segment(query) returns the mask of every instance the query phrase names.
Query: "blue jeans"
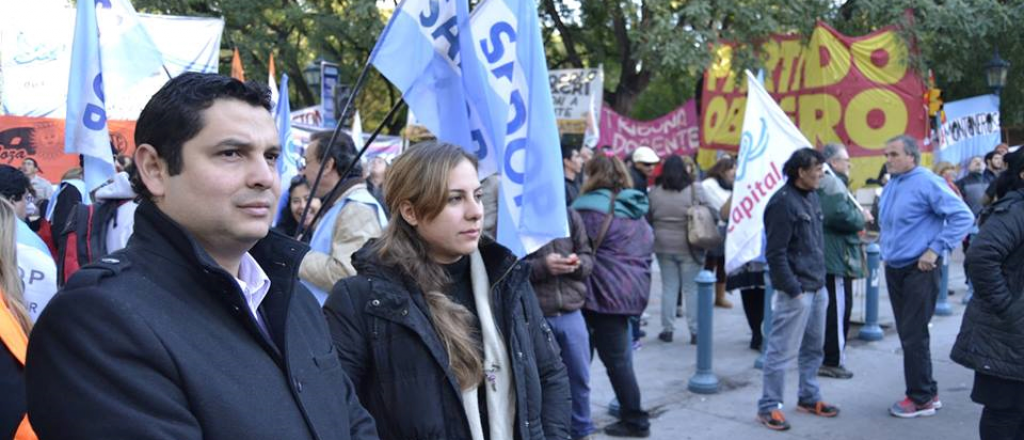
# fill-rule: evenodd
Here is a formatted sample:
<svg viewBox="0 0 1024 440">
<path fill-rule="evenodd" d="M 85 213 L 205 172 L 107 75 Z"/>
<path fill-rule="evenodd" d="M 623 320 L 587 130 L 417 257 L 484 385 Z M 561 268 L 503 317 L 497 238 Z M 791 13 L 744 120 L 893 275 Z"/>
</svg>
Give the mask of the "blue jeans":
<svg viewBox="0 0 1024 440">
<path fill-rule="evenodd" d="M 676 306 L 680 293 L 684 298 L 684 306 L 686 313 L 687 326 L 691 335 L 697 335 L 697 287 L 695 281 L 696 276 L 703 267 L 703 264 L 697 264 L 689 254 L 677 254 L 657 253 L 657 259 L 661 272 L 662 283 L 661 318 L 663 331 L 673 332 L 675 328 Z"/>
<path fill-rule="evenodd" d="M 794 359 L 798 357 L 799 381 L 798 402 L 814 403 L 821 400 L 820 390 L 817 380 L 817 372 L 822 363 L 828 294 L 824 287 L 815 292 L 804 292 L 795 299 L 783 292 L 777 290 L 772 301 L 772 330 L 764 339 L 766 346 L 763 368 L 763 395 L 758 404 L 758 413 L 765 413 L 781 407 L 783 400 L 785 371 Z"/>
<path fill-rule="evenodd" d="M 596 430 L 591 417 L 590 402 L 590 340 L 586 324 L 580 310 L 570 313 L 546 318 L 561 349 L 562 360 L 566 367 L 569 379 L 572 401 L 571 438 L 577 438 L 587 436 Z"/>
</svg>

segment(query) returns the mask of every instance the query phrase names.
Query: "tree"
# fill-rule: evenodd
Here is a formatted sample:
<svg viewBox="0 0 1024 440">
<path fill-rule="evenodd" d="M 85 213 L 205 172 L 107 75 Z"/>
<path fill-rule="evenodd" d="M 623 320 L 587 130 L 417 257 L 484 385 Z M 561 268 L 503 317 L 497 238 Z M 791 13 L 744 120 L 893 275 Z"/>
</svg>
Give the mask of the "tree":
<svg viewBox="0 0 1024 440">
<path fill-rule="evenodd" d="M 238 47 L 248 78 L 263 81 L 267 76 L 269 55 L 274 52 L 278 72 L 287 72 L 290 80 L 290 96 L 297 107 L 314 105 L 319 99 L 311 90 L 302 73 L 304 68 L 317 57 L 339 63 L 341 72 L 340 82 L 354 85 L 384 25 L 385 19 L 382 15 L 375 0 L 134 0 L 135 8 L 141 12 L 194 16 L 216 16 L 225 18 L 225 29 L 221 50 L 221 65 L 225 73 L 230 64 L 231 50 Z M 368 76 L 367 84 L 356 103 L 366 127 L 374 127 L 401 97 L 384 79 L 375 73 Z M 404 120 L 396 116 L 389 127 L 389 131 L 396 132 Z"/>
<path fill-rule="evenodd" d="M 606 101 L 620 114 L 630 114 L 645 91 L 659 77 L 688 83 L 682 90 L 690 91 L 712 59 L 712 47 L 723 42 L 740 43 L 735 55 L 736 69 L 756 65 L 755 43 L 779 32 L 803 32 L 808 35 L 817 18 L 825 18 L 833 8 L 830 0 L 811 0 L 784 3 L 774 0 L 654 0 L 580 2 L 580 9 L 570 7 L 565 0 L 542 0 L 542 15 L 549 28 L 549 39 L 555 47 L 549 47 L 549 61 L 552 67 L 580 67 L 604 64 L 607 79 Z M 679 96 L 675 106 L 689 95 Z"/>
</svg>

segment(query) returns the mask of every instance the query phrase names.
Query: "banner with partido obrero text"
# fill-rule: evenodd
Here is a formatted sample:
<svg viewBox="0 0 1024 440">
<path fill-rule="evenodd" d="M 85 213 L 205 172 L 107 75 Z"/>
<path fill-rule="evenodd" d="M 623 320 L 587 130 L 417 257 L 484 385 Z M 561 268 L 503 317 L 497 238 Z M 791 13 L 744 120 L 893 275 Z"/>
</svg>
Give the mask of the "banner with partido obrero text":
<svg viewBox="0 0 1024 440">
<path fill-rule="evenodd" d="M 764 87 L 788 116 L 815 147 L 835 142 L 846 145 L 854 163 L 851 179 L 855 185 L 876 174 L 884 159 L 882 151 L 887 140 L 903 133 L 922 140 L 927 137 L 928 123 L 923 97 L 926 87 L 919 75 L 911 68 L 908 58 L 910 49 L 893 26 L 859 37 L 846 36 L 820 21 L 805 46 L 798 35 L 775 35 L 761 46 L 766 74 Z M 701 163 L 705 168 L 713 163 L 716 150 L 738 151 L 746 102 L 746 84 L 736 81 L 736 74 L 731 67 L 731 46 L 720 46 L 714 64 L 706 71 L 701 104 Z"/>
</svg>

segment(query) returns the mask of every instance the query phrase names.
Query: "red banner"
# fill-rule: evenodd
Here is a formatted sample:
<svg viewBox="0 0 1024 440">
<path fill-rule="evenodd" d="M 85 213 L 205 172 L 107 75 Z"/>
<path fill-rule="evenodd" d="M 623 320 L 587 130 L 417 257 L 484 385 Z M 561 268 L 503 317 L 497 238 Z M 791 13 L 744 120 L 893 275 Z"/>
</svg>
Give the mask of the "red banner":
<svg viewBox="0 0 1024 440">
<path fill-rule="evenodd" d="M 0 163 L 19 167 L 24 159 L 33 158 L 38 163 L 44 177 L 54 183 L 59 181 L 64 172 L 79 165 L 78 155 L 64 153 L 65 120 L 61 119 L 9 116 L 0 116 Z M 107 120 L 111 142 L 118 154 L 132 154 L 134 150 L 134 137 L 135 121 L 123 121 Z"/>
<path fill-rule="evenodd" d="M 833 142 L 843 143 L 859 165 L 860 183 L 865 176 L 875 174 L 884 159 L 881 152 L 887 139 L 904 134 L 923 140 L 929 128 L 923 98 L 926 88 L 921 78 L 909 65 L 908 48 L 895 28 L 886 28 L 862 37 L 846 36 L 820 22 L 805 47 L 797 35 L 774 36 L 761 46 L 766 72 L 765 87 L 813 145 L 820 146 Z M 732 47 L 724 46 L 718 49 L 717 61 L 706 72 L 702 103 L 702 144 L 706 149 L 736 151 L 739 143 L 746 98 L 745 82 L 736 83 L 736 73 L 730 69 Z M 701 153 L 702 158 L 713 156 L 713 152 Z"/>
<path fill-rule="evenodd" d="M 691 155 L 696 153 L 700 141 L 699 130 L 699 121 L 694 100 L 690 100 L 683 105 L 666 115 L 651 121 L 637 121 L 616 113 L 606 105 L 601 112 L 599 146 L 609 145 L 613 154 L 622 157 L 642 146 L 649 146 L 662 158 L 672 155 Z"/>
</svg>

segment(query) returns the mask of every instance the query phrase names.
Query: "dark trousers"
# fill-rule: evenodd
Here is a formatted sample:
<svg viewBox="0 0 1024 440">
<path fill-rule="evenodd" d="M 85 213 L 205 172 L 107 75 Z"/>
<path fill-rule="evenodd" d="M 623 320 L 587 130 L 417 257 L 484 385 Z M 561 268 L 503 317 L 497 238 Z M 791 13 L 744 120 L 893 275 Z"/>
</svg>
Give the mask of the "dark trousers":
<svg viewBox="0 0 1024 440">
<path fill-rule="evenodd" d="M 937 268 L 928 272 L 919 271 L 916 263 L 904 268 L 893 268 L 887 266 L 885 271 L 887 287 L 903 352 L 906 396 L 919 405 L 927 404 L 937 393 L 937 384 L 933 378 L 928 325 L 934 313 L 938 292 L 942 259 L 937 260 Z"/>
<path fill-rule="evenodd" d="M 590 335 L 591 347 L 591 359 L 595 349 L 606 368 L 609 379 L 620 405 L 620 414 L 622 421 L 639 429 L 649 429 L 649 415 L 641 408 L 641 396 L 632 361 L 632 346 L 629 331 L 628 317 L 624 315 L 614 315 L 584 311 L 584 315 Z"/>
<path fill-rule="evenodd" d="M 763 340 L 762 335 L 762 326 L 764 317 L 765 303 L 765 290 L 761 287 L 741 290 L 741 296 L 744 313 L 752 334 L 751 343 L 757 346 L 761 346 Z"/>
<path fill-rule="evenodd" d="M 826 326 L 823 365 L 835 367 L 843 365 L 843 356 L 850 324 L 853 296 L 853 279 L 846 277 L 837 277 L 829 273 L 826 277 L 826 286 L 829 296 L 829 303 L 826 314 Z M 841 298 L 837 298 L 837 281 L 841 282 L 842 289 Z"/>
<path fill-rule="evenodd" d="M 1001 378 L 976 372 L 971 397 L 973 401 L 984 405 L 979 425 L 980 436 L 981 440 L 1024 440 L 1024 382 Z"/>
<path fill-rule="evenodd" d="M 1024 409 L 1020 408 L 1006 408 L 998 409 L 985 406 L 983 410 L 979 425 L 980 436 L 981 440 L 1024 440 Z"/>
</svg>

